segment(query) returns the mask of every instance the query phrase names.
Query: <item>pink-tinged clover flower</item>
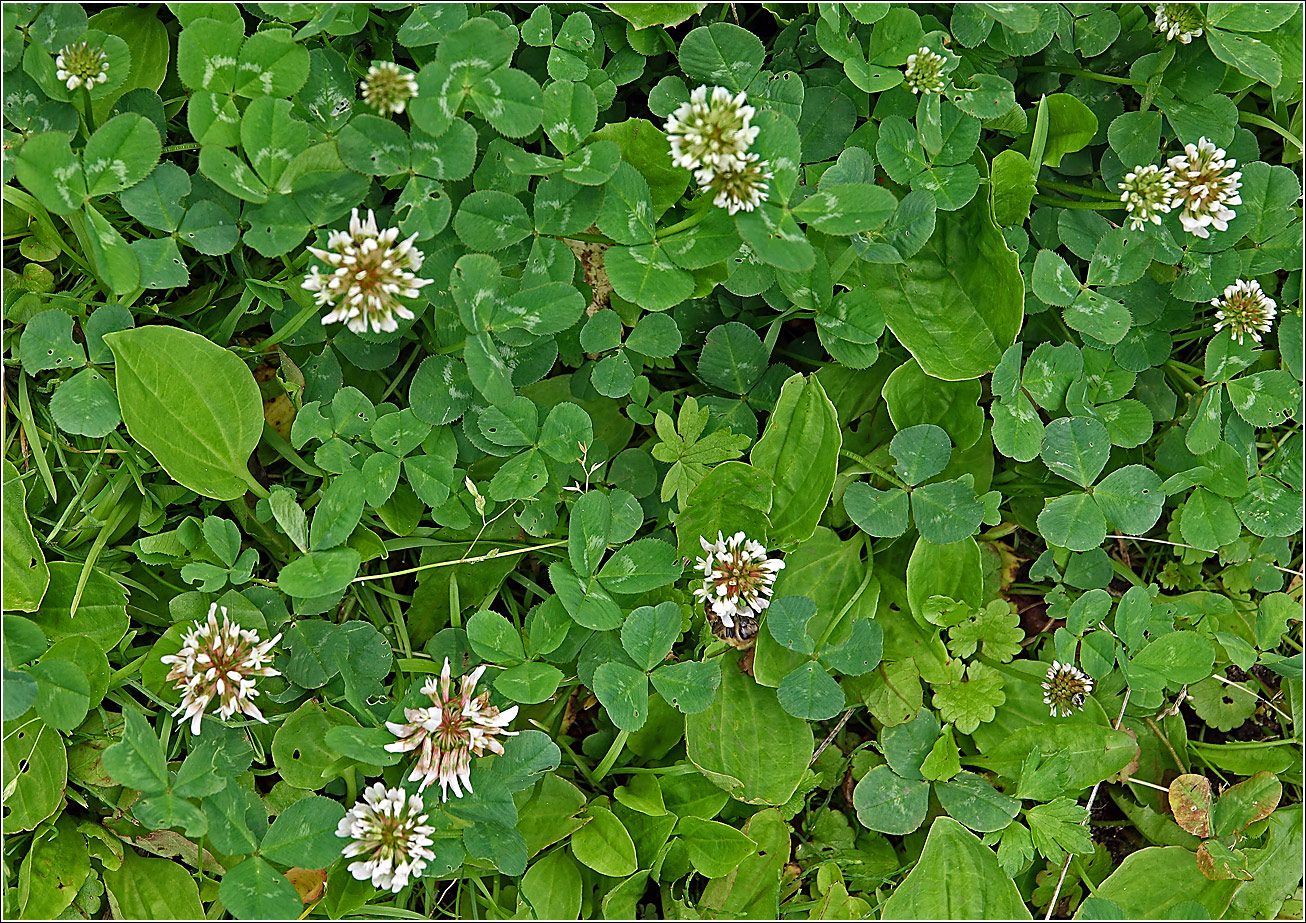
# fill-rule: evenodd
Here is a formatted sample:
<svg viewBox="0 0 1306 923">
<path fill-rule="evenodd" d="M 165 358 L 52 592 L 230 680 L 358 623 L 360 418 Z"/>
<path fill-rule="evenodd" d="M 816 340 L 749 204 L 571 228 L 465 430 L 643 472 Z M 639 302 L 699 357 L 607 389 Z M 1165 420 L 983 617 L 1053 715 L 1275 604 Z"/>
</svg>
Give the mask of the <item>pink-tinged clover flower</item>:
<svg viewBox="0 0 1306 923">
<path fill-rule="evenodd" d="M 418 751 L 419 757 L 408 781 L 420 781 L 419 792 L 438 780 L 443 800 L 448 800 L 450 787 L 457 798 L 471 791 L 470 774 L 471 756 L 483 756 L 486 751 L 503 755 L 504 749 L 498 735 L 515 736 L 518 732 L 506 730 L 518 713 L 517 705 L 503 710 L 489 704 L 489 691 L 474 696 L 475 687 L 487 667 L 482 665 L 463 678 L 455 694 L 449 661 L 446 657 L 439 679 L 430 677 L 420 691 L 431 698 L 432 706 L 404 709 L 406 723 L 387 722 L 387 727 L 398 739 L 384 747 L 389 752 Z"/>
</svg>

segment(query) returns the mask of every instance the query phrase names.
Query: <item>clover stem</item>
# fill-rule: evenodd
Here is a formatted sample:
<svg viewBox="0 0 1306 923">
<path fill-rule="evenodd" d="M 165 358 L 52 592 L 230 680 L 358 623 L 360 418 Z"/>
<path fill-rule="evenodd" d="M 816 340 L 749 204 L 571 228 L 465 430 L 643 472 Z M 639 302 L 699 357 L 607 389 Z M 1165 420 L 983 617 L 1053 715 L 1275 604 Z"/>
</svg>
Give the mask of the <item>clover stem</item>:
<svg viewBox="0 0 1306 923">
<path fill-rule="evenodd" d="M 1040 180 L 1036 185 L 1059 191 L 1097 197 L 1118 202 L 1120 200 L 1118 195 L 1105 191 L 1070 183 L 1064 183 L 1046 180 Z"/>
<path fill-rule="evenodd" d="M 710 211 L 706 208 L 702 208 L 690 215 L 686 218 L 676 223 L 665 228 L 659 229 L 656 233 L 657 239 L 661 239 L 676 233 L 693 227 L 700 223 Z"/>
<path fill-rule="evenodd" d="M 84 109 L 84 117 L 88 134 L 88 137 L 94 133 L 96 129 L 89 86 L 83 86 L 82 90 L 82 94 Z"/>
<path fill-rule="evenodd" d="M 870 462 L 862 456 L 841 447 L 839 450 L 839 454 L 862 465 L 869 473 L 873 473 L 891 482 L 904 489 L 908 488 L 906 482 L 881 467 Z"/>
<path fill-rule="evenodd" d="M 578 232 L 565 235 L 547 235 L 563 241 L 571 240 L 600 243 L 608 245 L 616 245 L 616 241 L 604 235 L 584 232 Z"/>
<path fill-rule="evenodd" d="M 254 475 L 246 469 L 240 473 L 240 477 L 254 494 L 263 499 L 267 499 L 270 495 L 269 491 L 255 479 Z"/>
<path fill-rule="evenodd" d="M 594 784 L 593 774 L 588 765 L 581 757 L 577 755 L 573 749 L 565 740 L 559 739 L 555 739 L 555 743 L 560 747 L 562 751 L 570 757 L 572 761 L 589 783 Z"/>
<path fill-rule="evenodd" d="M 1151 717 L 1144 717 L 1144 722 L 1152 732 L 1164 746 L 1181 772 L 1187 773 L 1190 769 L 1185 762 L 1181 759 L 1167 736 Z"/>
<path fill-rule="evenodd" d="M 486 554 L 471 558 L 461 558 L 456 560 L 435 562 L 397 571 L 356 577 L 351 583 L 357 583 L 411 574 L 434 568 L 452 566 L 463 564 L 479 563 L 494 558 L 523 554 L 543 549 L 567 545 L 568 540 L 562 540 L 519 548 L 506 551 L 495 549 Z"/>
<path fill-rule="evenodd" d="M 306 306 L 286 324 L 251 348 L 250 352 L 256 354 L 277 345 L 284 340 L 298 332 L 314 314 L 321 312 L 321 307 L 313 302 Z"/>
<path fill-rule="evenodd" d="M 1184 373 L 1171 362 L 1166 362 L 1163 368 L 1168 374 L 1180 384 L 1185 392 L 1191 394 L 1199 393 L 1203 389 L 1189 376 Z"/>
<path fill-rule="evenodd" d="M 1023 70 L 1034 73 L 1054 73 L 1069 76 L 1077 76 L 1108 83 L 1141 87 L 1146 86 L 1146 81 L 1138 80 L 1131 78 L 1108 75 L 1086 70 L 1065 70 L 1061 68 L 1040 66 L 1029 66 Z"/>
<path fill-rule="evenodd" d="M 356 776 L 354 767 L 350 766 L 343 772 L 342 776 L 346 784 L 347 790 L 347 803 L 352 804 L 356 802 L 358 793 Z"/>
<path fill-rule="evenodd" d="M 1088 209 L 1104 211 L 1119 210 L 1126 208 L 1125 204 L 1121 202 L 1083 202 L 1065 199 L 1057 199 L 1047 196 L 1036 194 L 1032 199 L 1040 204 L 1072 209 Z"/>
</svg>

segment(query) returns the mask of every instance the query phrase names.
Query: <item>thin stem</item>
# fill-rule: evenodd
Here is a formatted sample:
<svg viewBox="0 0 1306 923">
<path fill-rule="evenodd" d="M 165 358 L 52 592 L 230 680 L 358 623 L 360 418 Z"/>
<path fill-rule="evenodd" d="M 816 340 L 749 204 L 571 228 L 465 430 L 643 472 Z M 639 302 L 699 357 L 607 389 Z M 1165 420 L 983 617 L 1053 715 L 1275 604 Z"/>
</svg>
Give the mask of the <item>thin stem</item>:
<svg viewBox="0 0 1306 923">
<path fill-rule="evenodd" d="M 241 473 L 246 484 L 250 490 L 257 496 L 263 499 L 267 499 L 270 495 L 269 490 L 257 481 L 252 473 L 246 470 Z"/>
<path fill-rule="evenodd" d="M 908 489 L 906 482 L 879 466 L 872 463 L 862 456 L 847 449 L 840 447 L 839 454 L 862 465 L 869 473 L 873 473 L 887 480 L 904 489 Z"/>
<path fill-rule="evenodd" d="M 1146 82 L 1130 78 L 1108 75 L 1086 70 L 1064 70 L 1060 68 L 1040 66 L 1027 66 L 1022 69 L 1027 72 L 1040 73 L 1052 73 L 1063 74 L 1067 76 L 1077 76 L 1108 83 L 1141 87 L 1146 86 Z"/>
<path fill-rule="evenodd" d="M 311 303 L 306 306 L 287 323 L 275 332 L 252 347 L 250 352 L 255 354 L 269 349 L 298 332 L 314 314 L 320 312 L 321 308 L 317 304 Z"/>
<path fill-rule="evenodd" d="M 1151 717 L 1145 717 L 1144 722 L 1163 745 L 1167 749 L 1175 763 L 1181 772 L 1188 772 L 1188 766 L 1181 759 L 1166 735 Z"/>
<path fill-rule="evenodd" d="M 88 137 L 95 132 L 96 128 L 93 110 L 93 104 L 90 95 L 90 90 L 89 85 L 84 85 L 82 90 L 84 105 L 84 114 Z"/>
<path fill-rule="evenodd" d="M 1221 675 L 1213 673 L 1212 678 L 1220 682 L 1253 695 L 1272 709 L 1282 717 L 1291 722 L 1293 719 L 1267 699 L 1254 692 L 1242 684 L 1232 681 Z"/>
<path fill-rule="evenodd" d="M 1062 869 L 1044 920 L 1051 920 L 1071 862 L 1074 858 L 1073 854 L 1068 854 Z M 1087 826 L 1091 817 L 1091 810 L 1101 785 L 1101 780 L 1094 785 L 1086 806 L 1086 812 L 1084 818 L 1081 822 L 1081 826 Z M 1114 724 L 1113 729 L 1118 731 L 1123 720 L 1132 690 L 1127 686 L 1119 714 Z"/>
<path fill-rule="evenodd" d="M 1106 537 L 1133 541 L 1158 543 L 1175 547 L 1206 551 L 1208 550 L 1187 544 L 1140 536 L 1134 536 L 1112 533 Z M 1270 565 L 1276 569 L 1288 575 L 1306 578 L 1306 574 L 1276 565 Z"/>
<path fill-rule="evenodd" d="M 1173 360 L 1165 362 L 1165 368 L 1173 375 L 1179 379 L 1189 393 L 1197 393 L 1203 390 L 1202 386 L 1198 385 L 1192 376 L 1186 372 L 1175 362 Z"/>
<path fill-rule="evenodd" d="M 505 557 L 528 553 L 534 551 L 568 544 L 567 540 L 563 540 L 506 551 L 501 551 L 494 549 L 487 553 L 476 557 L 431 563 L 397 571 L 357 577 L 351 582 L 355 583 L 407 575 L 435 568 L 467 564 L 478 563 L 495 558 Z"/>
<path fill-rule="evenodd" d="M 114 689 L 139 668 L 148 658 L 148 652 L 138 657 L 122 668 L 114 672 L 109 679 L 109 688 Z"/>
<path fill-rule="evenodd" d="M 613 245 L 617 242 L 603 235 L 583 232 L 577 232 L 566 235 L 547 235 L 563 241 L 571 240 L 591 242 Z"/>
<path fill-rule="evenodd" d="M 1077 873 L 1092 897 L 1097 895 L 1097 888 L 1088 874 L 1078 856 L 1074 856 L 1073 860 Z"/>
<path fill-rule="evenodd" d="M 838 723 L 816 750 L 813 756 L 809 762 L 809 768 L 813 765 L 842 729 L 844 728 L 856 706 L 847 709 L 842 716 Z"/>
<path fill-rule="evenodd" d="M 1032 199 L 1040 204 L 1073 209 L 1087 209 L 1103 211 L 1121 210 L 1127 207 L 1121 202 L 1110 203 L 1082 202 L 1065 199 L 1056 199 L 1051 197 L 1036 194 Z"/>
<path fill-rule="evenodd" d="M 701 208 L 699 211 L 672 225 L 658 230 L 655 237 L 662 239 L 676 233 L 693 227 L 700 223 L 706 217 L 709 212 L 708 208 Z"/>
<path fill-rule="evenodd" d="M 1036 185 L 1044 186 L 1054 190 L 1091 196 L 1112 200 L 1119 201 L 1119 195 L 1105 191 L 1070 183 L 1064 183 L 1047 180 L 1040 180 Z"/>
<path fill-rule="evenodd" d="M 568 755 L 577 768 L 591 785 L 594 785 L 594 780 L 592 772 L 588 766 L 582 758 L 576 754 L 572 747 L 566 741 L 559 739 L 555 739 L 555 741 L 564 753 Z"/>
</svg>

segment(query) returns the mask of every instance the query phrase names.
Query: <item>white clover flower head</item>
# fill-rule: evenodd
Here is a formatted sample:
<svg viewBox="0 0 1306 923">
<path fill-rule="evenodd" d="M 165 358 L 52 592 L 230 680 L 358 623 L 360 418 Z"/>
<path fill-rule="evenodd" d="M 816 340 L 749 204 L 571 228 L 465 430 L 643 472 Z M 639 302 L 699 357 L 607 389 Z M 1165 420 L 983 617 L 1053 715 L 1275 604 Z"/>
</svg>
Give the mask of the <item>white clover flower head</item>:
<svg viewBox="0 0 1306 923">
<path fill-rule="evenodd" d="M 756 110 L 747 104 L 744 91 L 734 95 L 724 87 L 701 86 L 692 91 L 689 101 L 681 104 L 672 114 L 665 125 L 673 161 L 677 166 L 696 171 L 706 171 L 710 176 L 713 172 L 736 170 L 745 166 L 745 156 L 758 135 L 759 127 L 750 124 Z"/>
<path fill-rule="evenodd" d="M 1093 691 L 1094 683 L 1090 677 L 1071 664 L 1063 664 L 1054 660 L 1041 687 L 1045 690 L 1044 703 L 1050 706 L 1051 717 L 1066 717 L 1083 708 L 1085 698 Z"/>
<path fill-rule="evenodd" d="M 109 64 L 107 55 L 101 48 L 91 45 L 84 40 L 64 46 L 55 58 L 56 76 L 71 91 L 84 86 L 88 88 L 97 83 L 104 83 L 107 79 Z"/>
<path fill-rule="evenodd" d="M 404 112 L 407 101 L 418 94 L 418 85 L 413 74 L 392 62 L 374 62 L 369 68 L 366 76 L 360 83 L 360 94 L 365 102 L 383 114 Z"/>
<path fill-rule="evenodd" d="M 1233 338 L 1241 344 L 1246 336 L 1251 336 L 1258 344 L 1262 339 L 1262 335 L 1270 332 L 1277 309 L 1277 303 L 1263 292 L 1259 282 L 1239 279 L 1224 289 L 1223 294 L 1210 302 L 1216 309 L 1217 320 L 1214 330 L 1219 331 L 1228 327 Z"/>
<path fill-rule="evenodd" d="M 269 723 L 252 701 L 259 693 L 255 686 L 258 677 L 281 675 L 270 666 L 272 648 L 281 638 L 280 634 L 261 642 L 257 631 L 243 628 L 229 620 L 226 607 L 221 607 L 222 625 L 217 622 L 218 605 L 212 604 L 205 620 L 196 621 L 193 628 L 183 636 L 181 649 L 177 654 L 160 657 L 161 662 L 172 667 L 165 679 L 176 682 L 175 688 L 183 693 L 181 705 L 173 713 L 191 721 L 191 734 L 200 734 L 203 713 L 214 699 L 218 701 L 217 715 L 225 721 L 240 712 L 262 723 Z"/>
<path fill-rule="evenodd" d="M 423 812 L 423 800 L 420 795 L 409 795 L 400 787 L 389 789 L 380 781 L 364 789 L 362 799 L 351 808 L 339 822 L 335 835 L 352 840 L 343 849 L 344 858 L 362 857 L 348 866 L 354 878 L 361 881 L 370 879 L 375 887 L 397 892 L 406 886 L 411 878 L 419 877 L 428 862 L 436 858 L 430 848 L 435 827 L 426 825 L 428 815 Z"/>
<path fill-rule="evenodd" d="M 1166 35 L 1167 40 L 1188 44 L 1194 39 L 1203 35 L 1204 18 L 1199 7 L 1195 4 L 1187 3 L 1160 3 L 1156 5 L 1155 18 L 1155 28 Z"/>
<path fill-rule="evenodd" d="M 450 787 L 457 798 L 470 791 L 470 756 L 483 756 L 486 750 L 501 755 L 504 751 L 498 735 L 514 736 L 519 732 L 507 730 L 507 725 L 517 716 L 518 706 L 513 706 L 502 711 L 489 703 L 489 691 L 475 697 L 474 690 L 486 667 L 482 665 L 463 678 L 460 689 L 454 693 L 450 663 L 446 657 L 439 679 L 431 677 L 420 690 L 431 698 L 431 707 L 405 708 L 404 713 L 408 723 L 387 722 L 387 728 L 399 739 L 385 746 L 388 752 L 419 751 L 419 759 L 409 777 L 409 781 L 420 781 L 419 792 L 436 781 L 440 783 L 442 800 L 448 801 Z"/>
<path fill-rule="evenodd" d="M 908 56 L 904 73 L 904 83 L 913 94 L 937 94 L 943 91 L 945 84 L 943 69 L 947 59 L 943 56 L 937 54 L 927 47 L 921 46 L 917 52 Z"/>
<path fill-rule="evenodd" d="M 766 161 L 761 161 L 755 153 L 745 154 L 744 165 L 736 169 L 712 171 L 701 170 L 695 173 L 702 189 L 712 195 L 714 206 L 726 209 L 732 216 L 741 210 L 750 212 L 760 204 L 768 200 L 769 188 L 768 180 L 773 176 Z"/>
<path fill-rule="evenodd" d="M 1226 152 L 1202 136 L 1197 144 L 1186 144 L 1184 153 L 1170 158 L 1168 164 L 1174 175 L 1173 184 L 1176 196 L 1172 207 L 1183 207 L 1180 217 L 1184 230 L 1200 238 L 1209 238 L 1208 227 L 1220 231 L 1227 230 L 1227 223 L 1237 215 L 1229 206 L 1243 204 L 1239 194 L 1241 173 L 1232 169 L 1237 165 L 1234 159 L 1226 159 Z"/>
<path fill-rule="evenodd" d="M 709 606 L 725 627 L 734 628 L 736 618 L 763 612 L 769 605 L 777 572 L 785 566 L 780 558 L 768 558 L 765 547 L 749 538 L 741 530 L 727 539 L 720 531 L 714 543 L 700 536 L 700 543 L 707 556 L 696 560 L 696 569 L 703 571 L 702 585 L 693 591 L 696 598 Z"/>
<path fill-rule="evenodd" d="M 1161 215 L 1168 214 L 1175 203 L 1174 173 L 1168 166 L 1163 168 L 1155 165 L 1139 166 L 1126 174 L 1124 181 L 1117 185 L 1121 192 L 1121 201 L 1126 203 L 1130 224 L 1134 230 L 1142 230 L 1148 222 L 1161 225 Z"/>
<path fill-rule="evenodd" d="M 329 235 L 326 249 L 308 247 L 309 252 L 332 268 L 330 272 L 322 272 L 319 267 L 313 266 L 302 287 L 314 293 L 319 307 L 333 306 L 333 310 L 322 319 L 323 324 L 346 321 L 350 330 L 361 333 L 371 328 L 375 333 L 394 332 L 399 325 L 395 318 L 412 319 L 415 315 L 398 300 L 418 297 L 420 288 L 434 281 L 416 277 L 425 257 L 414 245 L 416 234 L 397 244 L 399 228 L 378 229 L 374 213 L 369 208 L 366 220 L 361 220 L 357 208 L 352 211 L 348 232 L 334 229 Z"/>
</svg>

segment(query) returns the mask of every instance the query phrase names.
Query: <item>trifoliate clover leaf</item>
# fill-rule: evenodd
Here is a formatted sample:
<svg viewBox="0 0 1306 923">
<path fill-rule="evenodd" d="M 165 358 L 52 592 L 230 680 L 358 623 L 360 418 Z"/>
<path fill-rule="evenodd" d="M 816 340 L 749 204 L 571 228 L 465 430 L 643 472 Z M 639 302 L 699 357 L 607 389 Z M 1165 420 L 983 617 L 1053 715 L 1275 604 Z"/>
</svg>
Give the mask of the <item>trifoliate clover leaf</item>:
<svg viewBox="0 0 1306 923">
<path fill-rule="evenodd" d="M 949 629 L 948 648 L 956 657 L 971 657 L 979 645 L 983 644 L 983 653 L 1004 663 L 1009 662 L 1020 652 L 1024 635 L 1017 612 L 1004 600 L 994 600 L 972 618 Z"/>
<path fill-rule="evenodd" d="M 936 685 L 932 703 L 943 721 L 952 723 L 960 733 L 971 734 L 982 723 L 992 721 L 996 713 L 996 708 L 1007 700 L 1002 688 L 1004 680 L 1000 673 L 978 661 L 971 663 L 964 671 L 961 660 L 953 660 L 948 668 L 953 680 L 946 685 Z"/>
</svg>

